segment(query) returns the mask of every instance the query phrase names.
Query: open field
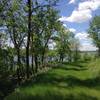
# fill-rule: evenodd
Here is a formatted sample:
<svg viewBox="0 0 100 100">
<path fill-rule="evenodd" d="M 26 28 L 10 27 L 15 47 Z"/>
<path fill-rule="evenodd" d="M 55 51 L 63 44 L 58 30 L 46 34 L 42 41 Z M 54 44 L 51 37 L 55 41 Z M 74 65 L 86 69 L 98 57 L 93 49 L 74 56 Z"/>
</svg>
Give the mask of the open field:
<svg viewBox="0 0 100 100">
<path fill-rule="evenodd" d="M 5 100 L 57 100 L 55 99 L 60 100 L 100 100 L 100 60 L 96 60 L 95 62 L 91 61 L 92 62 L 80 62 L 76 64 L 66 64 L 68 63 L 59 64 L 58 67 L 54 68 L 43 74 L 38 76 L 36 81 L 34 82 L 30 82 L 24 85 L 19 88 L 15 89 L 15 91 L 7 97 L 6 98 Z"/>
</svg>

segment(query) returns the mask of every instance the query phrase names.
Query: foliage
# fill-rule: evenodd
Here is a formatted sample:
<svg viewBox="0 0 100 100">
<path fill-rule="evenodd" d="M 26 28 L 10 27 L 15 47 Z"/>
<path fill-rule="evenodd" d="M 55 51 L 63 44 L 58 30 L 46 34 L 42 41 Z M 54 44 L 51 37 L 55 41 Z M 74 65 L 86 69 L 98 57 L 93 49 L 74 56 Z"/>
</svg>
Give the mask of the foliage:
<svg viewBox="0 0 100 100">
<path fill-rule="evenodd" d="M 79 50 L 78 46 L 79 48 L 79 42 L 75 39 L 74 34 L 67 29 L 63 27 L 61 27 L 61 28 L 57 35 L 55 41 L 56 39 L 56 46 L 59 57 L 60 56 L 59 60 L 60 58 L 60 62 L 62 59 L 62 63 L 64 59 L 67 55 L 67 60 L 72 61 L 72 59 L 73 57 L 76 61 L 78 56 L 78 50 L 79 52 L 78 48 Z"/>
<path fill-rule="evenodd" d="M 80 59 L 79 50 L 79 41 L 76 40 L 74 34 L 64 27 L 63 28 L 63 24 L 59 21 L 59 10 L 58 12 L 56 8 L 58 1 L 59 0 L 43 0 L 45 1 L 39 0 L 0 0 L 0 96 L 2 96 L 2 99 L 7 95 L 17 86 L 21 86 L 21 85 L 34 80 L 38 80 L 35 82 L 40 85 L 42 78 L 43 82 L 48 81 L 47 77 L 49 77 L 51 82 L 55 80 L 55 82 L 60 80 L 55 77 L 59 77 L 58 73 L 59 74 L 63 76 L 59 78 L 63 78 L 64 76 L 68 77 L 64 70 L 59 69 L 53 69 L 51 70 L 57 71 L 56 73 L 52 71 L 51 72 L 52 75 L 43 75 L 38 76 L 41 73 L 47 71 L 47 70 L 52 68 L 53 64 L 57 65 L 56 62 L 59 64 L 58 60 L 62 63 L 64 64 L 63 60 L 64 61 L 68 63 L 74 61 L 73 64 L 76 63 L 79 68 L 80 67 L 81 66 L 77 64 L 79 57 Z M 98 17 L 96 17 L 92 23 L 90 28 L 91 28 L 93 34 L 95 33 L 94 31 L 96 31 L 96 35 L 99 34 L 99 24 Z M 49 46 L 51 40 L 55 44 L 55 48 L 51 49 Z M 96 44 L 98 44 L 95 46 L 99 46 L 99 42 L 97 40 L 97 36 L 96 38 L 94 34 L 93 36 Z M 53 99 L 57 98 L 59 99 L 63 97 L 63 93 L 61 97 L 60 98 L 58 94 L 55 94 L 57 95 L 50 98 Z M 56 92 L 55 88 L 57 88 L 57 92 L 59 87 L 55 86 L 57 87 L 52 87 L 52 89 Z M 66 69 L 65 64 L 64 67 L 61 63 L 62 67 Z M 94 30 L 94 24 L 96 24 L 95 28 L 97 28 Z M 54 74 L 57 74 L 57 76 L 51 76 Z M 67 85 L 66 84 L 64 80 L 60 81 L 64 81 L 64 85 Z M 48 92 L 48 98 L 50 97 Z M 53 95 L 50 91 L 51 96 Z M 25 100 L 26 98 L 23 97 L 24 95 L 22 96 Z M 78 69 L 75 70 L 81 70 L 78 68 Z M 41 80 L 40 81 L 40 76 L 41 76 Z M 51 84 L 51 85 L 55 85 L 56 84 Z M 51 87 L 51 86 L 48 88 L 50 89 Z M 67 92 L 66 90 L 63 91 Z M 17 98 L 20 99 L 21 97 Z M 76 67 L 76 65 L 73 66 Z M 73 71 L 72 74 L 74 73 L 75 74 Z M 44 80 L 45 77 L 46 80 Z"/>
<path fill-rule="evenodd" d="M 95 16 L 91 22 L 90 25 L 90 29 L 89 27 L 88 33 L 91 35 L 89 36 L 93 39 L 93 43 L 97 46 L 95 47 L 98 47 L 98 54 L 100 57 L 100 16 Z"/>
</svg>

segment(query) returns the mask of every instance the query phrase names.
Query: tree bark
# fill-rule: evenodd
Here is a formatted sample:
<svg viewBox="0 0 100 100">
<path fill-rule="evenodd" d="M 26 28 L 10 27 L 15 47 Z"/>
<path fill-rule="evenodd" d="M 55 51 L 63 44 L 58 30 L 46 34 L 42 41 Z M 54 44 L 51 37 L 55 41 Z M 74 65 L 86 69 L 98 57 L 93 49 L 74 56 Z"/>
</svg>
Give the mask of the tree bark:
<svg viewBox="0 0 100 100">
<path fill-rule="evenodd" d="M 33 49 L 34 51 L 33 42 L 33 34 L 31 34 L 31 64 L 32 70 L 32 74 L 34 74 L 34 58 Z"/>
<path fill-rule="evenodd" d="M 35 55 L 35 73 L 39 72 L 38 71 L 38 57 L 39 56 Z"/>
<path fill-rule="evenodd" d="M 44 65 L 44 58 L 45 50 L 44 52 L 43 50 L 41 60 L 42 64 L 42 68 Z"/>
<path fill-rule="evenodd" d="M 34 57 L 32 52 L 32 60 L 31 58 L 32 62 L 31 60 L 32 66 L 32 72 L 34 75 Z"/>
<path fill-rule="evenodd" d="M 17 66 L 17 71 L 18 83 L 20 86 L 20 80 L 21 82 L 20 78 L 21 68 L 20 69 L 21 65 L 20 54 L 20 49 L 19 48 L 15 48 L 17 49 L 17 62 L 18 68 Z"/>
<path fill-rule="evenodd" d="M 64 56 L 65 55 L 61 54 L 60 55 L 59 61 L 62 62 L 63 62 Z"/>
<path fill-rule="evenodd" d="M 98 55 L 100 58 L 100 46 L 98 49 Z"/>
<path fill-rule="evenodd" d="M 28 0 L 27 5 L 28 3 L 28 10 L 29 8 L 28 13 L 28 34 L 27 41 L 26 54 L 26 69 L 27 79 L 28 79 L 30 75 L 29 72 L 29 48 L 30 42 L 31 28 L 31 19 L 32 13 L 31 9 L 32 11 L 31 7 L 31 3 L 32 5 L 31 0 Z"/>
</svg>

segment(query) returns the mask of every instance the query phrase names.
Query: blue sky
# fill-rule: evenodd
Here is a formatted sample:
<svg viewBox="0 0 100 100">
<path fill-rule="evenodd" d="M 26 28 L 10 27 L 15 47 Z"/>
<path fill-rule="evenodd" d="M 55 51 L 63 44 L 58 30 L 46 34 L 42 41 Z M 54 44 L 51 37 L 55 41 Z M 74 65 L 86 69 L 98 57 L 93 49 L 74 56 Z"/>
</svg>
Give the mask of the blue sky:
<svg viewBox="0 0 100 100">
<path fill-rule="evenodd" d="M 59 20 L 64 23 L 64 26 L 68 28 L 75 33 L 75 38 L 76 36 L 77 40 L 78 38 L 81 44 L 80 48 L 83 50 L 96 50 L 97 48 L 92 44 L 92 40 L 88 37 L 87 30 L 89 28 L 89 24 L 92 19 L 95 15 L 100 15 L 100 0 L 60 0 L 58 4 L 57 9 L 61 12 L 58 14 L 62 17 Z"/>
</svg>

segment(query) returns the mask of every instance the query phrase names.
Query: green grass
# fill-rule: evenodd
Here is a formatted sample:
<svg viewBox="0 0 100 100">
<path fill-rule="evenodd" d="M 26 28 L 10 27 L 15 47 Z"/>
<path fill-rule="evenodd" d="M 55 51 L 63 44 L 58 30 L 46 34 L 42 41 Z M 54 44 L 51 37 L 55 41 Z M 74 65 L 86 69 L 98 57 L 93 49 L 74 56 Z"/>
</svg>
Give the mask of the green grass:
<svg viewBox="0 0 100 100">
<path fill-rule="evenodd" d="M 42 74 L 39 76 L 38 76 L 36 81 L 35 82 L 31 82 L 22 86 L 19 88 L 15 89 L 15 91 L 9 95 L 9 96 L 4 99 L 7 100 L 57 100 L 55 99 L 60 100 L 100 100 L 100 60 L 95 60 L 97 61 L 86 62 L 88 63 L 80 62 L 76 64 L 74 62 L 73 64 L 69 64 L 63 63 L 65 64 L 59 64 L 58 67 L 54 68 L 50 70 L 46 73 Z"/>
</svg>

